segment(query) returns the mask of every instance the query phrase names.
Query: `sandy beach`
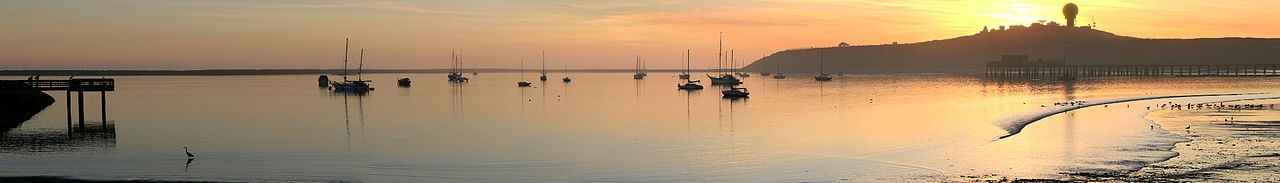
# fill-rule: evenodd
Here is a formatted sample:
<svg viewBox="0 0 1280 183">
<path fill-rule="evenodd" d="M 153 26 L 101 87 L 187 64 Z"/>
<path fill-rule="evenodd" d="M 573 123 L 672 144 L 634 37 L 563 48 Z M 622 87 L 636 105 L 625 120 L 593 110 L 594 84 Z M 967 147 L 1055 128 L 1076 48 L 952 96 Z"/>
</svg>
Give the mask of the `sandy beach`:
<svg viewBox="0 0 1280 183">
<path fill-rule="evenodd" d="M 1221 103 L 1225 105 L 1262 105 L 1268 107 L 1256 109 L 1207 109 L 1187 110 L 1167 109 L 1151 113 L 1146 117 L 1159 125 L 1158 127 L 1190 140 L 1178 144 L 1172 149 L 1180 155 L 1165 161 L 1152 164 L 1130 174 L 1129 177 L 1143 181 L 1186 181 L 1199 182 L 1203 181 L 1216 182 L 1224 181 L 1231 182 L 1273 182 L 1280 181 L 1275 175 L 1280 174 L 1280 145 L 1276 144 L 1277 132 L 1280 128 L 1280 111 L 1271 106 L 1280 102 L 1275 100 L 1248 101 Z"/>
</svg>

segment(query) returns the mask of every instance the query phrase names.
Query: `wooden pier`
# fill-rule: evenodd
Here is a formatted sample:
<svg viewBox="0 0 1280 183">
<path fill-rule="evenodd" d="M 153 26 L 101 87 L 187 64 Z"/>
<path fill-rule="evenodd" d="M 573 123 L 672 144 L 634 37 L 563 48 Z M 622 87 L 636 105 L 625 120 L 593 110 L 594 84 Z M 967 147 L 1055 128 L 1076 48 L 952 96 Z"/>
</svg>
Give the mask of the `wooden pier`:
<svg viewBox="0 0 1280 183">
<path fill-rule="evenodd" d="M 27 89 L 32 88 L 43 91 L 57 91 L 59 90 L 66 91 L 67 111 L 67 124 L 69 131 L 72 127 L 72 93 L 75 92 L 78 97 L 79 124 L 79 129 L 83 130 L 85 125 L 84 104 L 84 92 L 101 92 L 101 117 L 104 128 L 107 122 L 106 113 L 106 92 L 111 91 L 115 91 L 115 83 L 114 79 L 108 78 L 101 78 L 99 79 L 78 79 L 56 80 L 0 80 L 0 82 L 5 82 L 20 83 L 24 85 L 0 85 L 0 90 Z"/>
<path fill-rule="evenodd" d="M 985 73 L 988 77 L 1003 78 L 1047 78 L 1070 77 L 1100 77 L 1123 76 L 1280 76 L 1280 64 L 1251 64 L 1229 65 L 998 65 L 988 64 Z"/>
<path fill-rule="evenodd" d="M 1025 55 L 1005 55 L 1002 61 L 988 62 L 985 71 L 985 75 L 990 78 L 1007 79 L 1039 79 L 1101 77 L 1130 76 L 1280 76 L 1280 64 L 1232 64 L 1210 65 L 1182 65 L 1138 64 L 1087 64 L 1079 65 L 1067 64 L 1065 60 L 1047 60 L 1029 61 Z"/>
</svg>

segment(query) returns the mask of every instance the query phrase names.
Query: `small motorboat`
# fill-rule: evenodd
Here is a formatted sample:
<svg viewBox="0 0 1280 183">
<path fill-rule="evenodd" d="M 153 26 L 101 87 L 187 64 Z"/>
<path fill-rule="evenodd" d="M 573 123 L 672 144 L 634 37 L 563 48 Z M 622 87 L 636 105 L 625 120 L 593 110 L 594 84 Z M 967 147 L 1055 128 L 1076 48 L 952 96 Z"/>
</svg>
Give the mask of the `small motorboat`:
<svg viewBox="0 0 1280 183">
<path fill-rule="evenodd" d="M 696 83 L 700 82 L 697 80 L 687 80 L 686 83 L 677 85 L 678 89 L 681 90 L 700 90 L 704 88 L 702 85 Z"/>
<path fill-rule="evenodd" d="M 820 74 L 814 77 L 816 81 L 830 81 L 832 80 L 832 76 L 830 74 L 826 74 L 824 73 L 825 74 Z"/>
<path fill-rule="evenodd" d="M 408 87 L 411 85 L 411 81 L 410 78 L 401 78 L 397 80 L 397 85 L 403 87 Z"/>
<path fill-rule="evenodd" d="M 532 83 L 528 82 L 521 81 L 517 83 L 519 87 L 529 87 L 531 84 Z"/>
<path fill-rule="evenodd" d="M 330 83 L 330 81 L 327 75 L 320 75 L 317 81 L 319 86 L 324 87 L 328 86 Z"/>
<path fill-rule="evenodd" d="M 541 81 L 545 81 L 547 80 L 547 76 L 544 74 L 540 76 L 539 80 Z"/>
<path fill-rule="evenodd" d="M 569 77 L 567 76 L 563 78 L 562 77 L 562 81 L 566 83 L 568 83 L 572 81 L 573 80 Z"/>
<path fill-rule="evenodd" d="M 745 77 L 750 77 L 750 74 L 745 72 L 736 72 L 736 75 L 740 77 L 747 78 Z"/>
<path fill-rule="evenodd" d="M 746 88 L 731 87 L 731 88 L 722 91 L 723 96 L 727 98 L 731 98 L 748 97 L 749 93 Z"/>
<path fill-rule="evenodd" d="M 690 79 L 691 77 L 691 75 L 687 73 L 685 73 L 678 75 L 678 78 L 681 79 Z"/>
<path fill-rule="evenodd" d="M 771 76 L 773 77 L 771 78 L 776 79 L 784 79 L 787 77 L 782 73 L 777 73 Z"/>
</svg>

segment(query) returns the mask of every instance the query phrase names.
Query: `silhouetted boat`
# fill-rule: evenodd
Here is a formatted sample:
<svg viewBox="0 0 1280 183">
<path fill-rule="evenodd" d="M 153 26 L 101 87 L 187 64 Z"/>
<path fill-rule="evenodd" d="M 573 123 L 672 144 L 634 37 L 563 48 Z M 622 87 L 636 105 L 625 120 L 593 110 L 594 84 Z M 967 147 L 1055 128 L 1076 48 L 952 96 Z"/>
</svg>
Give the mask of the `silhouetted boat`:
<svg viewBox="0 0 1280 183">
<path fill-rule="evenodd" d="M 521 75 L 521 81 L 518 81 L 517 83 L 519 87 L 528 87 L 532 84 L 529 82 L 523 81 L 524 77 L 525 70 L 523 66 L 524 66 L 524 62 L 522 58 L 521 63 L 520 71 Z"/>
<path fill-rule="evenodd" d="M 572 80 L 569 76 L 569 70 L 567 67 L 567 62 L 564 62 L 563 73 L 564 71 L 565 75 L 562 79 L 562 80 L 564 83 L 568 83 L 572 81 Z"/>
<path fill-rule="evenodd" d="M 748 97 L 749 93 L 746 88 L 731 87 L 731 88 L 722 91 L 722 95 L 725 97 L 729 98 Z"/>
<path fill-rule="evenodd" d="M 545 66 L 545 51 L 542 52 L 542 58 L 541 63 L 542 67 L 540 72 L 541 74 L 541 75 L 539 79 L 541 81 L 546 81 L 547 79 L 547 72 Z"/>
<path fill-rule="evenodd" d="M 781 71 L 779 67 L 778 67 L 776 63 L 775 66 L 776 73 L 772 75 L 772 78 L 775 79 L 785 79 L 786 77 Z"/>
<path fill-rule="evenodd" d="M 365 49 L 360 49 L 360 66 L 356 70 L 356 81 L 349 81 L 347 71 L 347 53 L 351 44 L 351 38 L 347 38 L 347 45 L 343 46 L 342 63 L 342 82 L 333 82 L 333 92 L 347 92 L 364 93 L 375 89 L 369 86 L 369 82 L 373 81 L 367 81 L 361 76 L 361 72 L 364 72 L 365 68 Z"/>
<path fill-rule="evenodd" d="M 691 77 L 689 70 L 691 58 L 691 51 L 687 48 L 685 56 L 684 54 L 684 59 L 682 63 L 682 71 L 680 75 L 678 75 L 679 80 L 680 79 L 690 79 Z"/>
<path fill-rule="evenodd" d="M 716 77 L 708 75 L 713 85 L 732 85 L 741 84 L 742 82 L 734 76 L 730 74 L 721 74 L 720 77 Z"/>
<path fill-rule="evenodd" d="M 459 54 L 455 51 L 452 56 L 452 66 L 451 71 L 447 74 L 448 81 L 453 82 L 466 82 L 470 79 L 465 77 L 462 75 L 461 63 L 462 61 Z"/>
<path fill-rule="evenodd" d="M 643 66 L 643 61 L 640 56 L 637 56 L 636 59 L 635 68 L 635 72 L 637 72 L 633 75 L 633 79 L 644 79 L 647 75 L 643 69 L 644 65 Z"/>
<path fill-rule="evenodd" d="M 820 59 L 819 73 L 818 75 L 814 77 L 816 81 L 831 81 L 833 77 L 829 74 L 825 73 L 823 69 L 824 67 L 824 63 L 823 52 L 819 51 Z"/>
<path fill-rule="evenodd" d="M 736 85 L 742 83 L 738 78 L 731 74 L 725 73 L 723 68 L 723 64 L 725 60 L 724 54 L 722 46 L 723 42 L 722 33 L 721 33 L 717 56 L 718 56 L 718 65 L 717 72 L 719 72 L 719 77 L 715 77 L 713 76 L 707 75 L 713 85 Z"/>
<path fill-rule="evenodd" d="M 410 78 L 401 78 L 397 80 L 397 85 L 404 87 L 409 87 L 411 84 Z"/>
<path fill-rule="evenodd" d="M 322 87 L 328 86 L 330 83 L 330 81 L 327 75 L 320 75 L 317 81 L 318 81 L 318 85 Z"/>
<path fill-rule="evenodd" d="M 820 75 L 815 76 L 815 80 L 820 81 L 830 81 L 832 80 L 832 76 L 830 74 L 826 74 L 824 73 L 822 74 L 818 74 Z"/>
<path fill-rule="evenodd" d="M 702 85 L 696 83 L 700 82 L 697 80 L 686 80 L 685 84 L 681 84 L 677 85 L 677 88 L 681 90 L 700 90 L 704 88 Z"/>
</svg>

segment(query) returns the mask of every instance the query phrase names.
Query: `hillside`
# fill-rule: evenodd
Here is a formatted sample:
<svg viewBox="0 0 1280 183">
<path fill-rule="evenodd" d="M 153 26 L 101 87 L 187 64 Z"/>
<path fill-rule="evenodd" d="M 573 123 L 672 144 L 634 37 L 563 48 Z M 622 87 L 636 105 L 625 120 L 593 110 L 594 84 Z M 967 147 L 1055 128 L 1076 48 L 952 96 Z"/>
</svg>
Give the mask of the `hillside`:
<svg viewBox="0 0 1280 183">
<path fill-rule="evenodd" d="M 1053 26 L 1040 26 L 1026 28 L 996 31 L 949 39 L 907 44 L 836 47 L 781 51 L 765 57 L 743 68 L 752 72 L 768 71 L 773 73 L 779 68 L 786 73 L 818 73 L 819 53 L 824 55 L 826 72 L 866 73 L 980 72 L 987 61 L 997 61 L 1001 55 L 1026 54 L 1034 58 L 1066 58 L 1069 64 L 1241 64 L 1280 63 L 1280 39 L 1248 38 L 1157 39 L 1147 39 L 1122 36 L 1094 29 Z"/>
</svg>

